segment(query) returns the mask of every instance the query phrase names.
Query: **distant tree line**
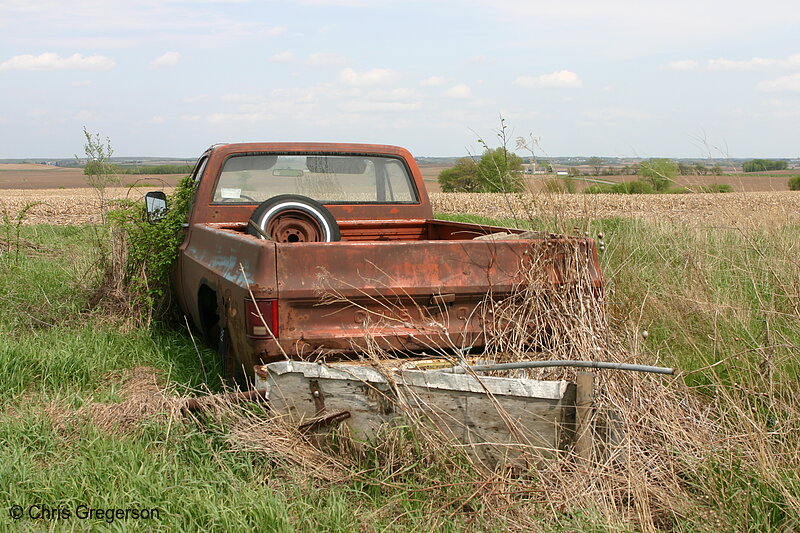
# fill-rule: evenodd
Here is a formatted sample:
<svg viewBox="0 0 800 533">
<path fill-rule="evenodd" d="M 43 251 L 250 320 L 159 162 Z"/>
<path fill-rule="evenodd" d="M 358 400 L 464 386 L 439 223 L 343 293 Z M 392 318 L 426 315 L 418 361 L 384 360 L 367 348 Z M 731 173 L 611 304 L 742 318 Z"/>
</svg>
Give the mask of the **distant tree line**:
<svg viewBox="0 0 800 533">
<path fill-rule="evenodd" d="M 103 174 L 136 175 L 154 175 L 177 174 L 186 174 L 190 173 L 192 169 L 190 165 L 186 164 L 174 164 L 122 166 L 93 160 L 87 162 L 84 167 L 84 174 L 88 176 Z"/>
<path fill-rule="evenodd" d="M 788 168 L 788 162 L 784 160 L 753 159 L 744 163 L 743 166 L 743 171 L 746 172 L 772 171 L 773 170 L 784 170 Z"/>
<path fill-rule="evenodd" d="M 683 162 L 678 162 L 678 168 L 679 174 L 683 176 L 696 175 L 715 175 L 720 176 L 723 172 L 723 170 L 719 163 L 715 163 L 710 167 L 698 162 L 691 163 L 691 164 Z"/>
<path fill-rule="evenodd" d="M 654 159 L 635 164 L 618 166 L 609 165 L 602 157 L 593 156 L 585 160 L 583 164 L 592 167 L 592 171 L 589 172 L 583 171 L 576 167 L 568 167 L 568 175 L 573 177 L 584 176 L 591 176 L 638 175 L 643 167 L 647 168 Z M 690 163 L 684 162 L 675 162 L 670 159 L 658 158 L 657 160 L 662 162 L 671 161 L 677 165 L 677 174 L 682 176 L 697 175 L 723 175 L 723 170 L 719 163 L 714 163 L 711 167 L 699 162 Z"/>
</svg>

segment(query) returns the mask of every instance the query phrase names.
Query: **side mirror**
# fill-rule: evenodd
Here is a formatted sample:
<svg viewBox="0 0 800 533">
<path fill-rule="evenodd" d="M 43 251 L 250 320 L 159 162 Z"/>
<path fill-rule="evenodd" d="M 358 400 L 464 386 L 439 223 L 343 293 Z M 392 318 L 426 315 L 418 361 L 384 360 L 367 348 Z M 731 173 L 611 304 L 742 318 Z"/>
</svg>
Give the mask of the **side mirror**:
<svg viewBox="0 0 800 533">
<path fill-rule="evenodd" d="M 146 194 L 145 198 L 147 219 L 149 223 L 154 224 L 165 218 L 168 208 L 166 194 L 162 191 L 151 191 Z"/>
</svg>

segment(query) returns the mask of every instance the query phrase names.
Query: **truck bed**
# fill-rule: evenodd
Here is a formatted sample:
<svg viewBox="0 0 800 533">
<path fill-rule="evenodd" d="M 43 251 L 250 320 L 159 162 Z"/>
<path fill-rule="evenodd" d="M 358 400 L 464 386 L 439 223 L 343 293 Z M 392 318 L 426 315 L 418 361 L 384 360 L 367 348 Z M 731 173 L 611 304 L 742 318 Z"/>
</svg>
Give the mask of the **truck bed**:
<svg viewBox="0 0 800 533">
<path fill-rule="evenodd" d="M 596 254 L 591 240 L 543 236 L 537 239 L 473 240 L 481 235 L 518 230 L 435 220 L 377 221 L 342 221 L 342 241 L 326 243 L 279 243 L 262 240 L 245 233 L 245 224 L 198 224 L 186 246 L 184 272 L 207 276 L 210 270 L 218 276 L 219 288 L 240 309 L 242 300 L 250 297 L 279 299 L 277 339 L 238 339 L 242 351 L 259 351 L 265 361 L 286 355 L 303 358 L 313 354 L 354 352 L 370 344 L 381 349 L 419 351 L 445 347 L 461 349 L 484 345 L 481 307 L 489 299 L 502 299 L 524 280 L 526 261 L 550 257 L 552 282 L 560 282 L 559 256 L 568 249 L 567 242 L 578 243 L 578 251 L 591 266 L 592 276 L 600 283 Z M 242 320 L 244 313 L 226 317 L 228 321 Z M 232 331 L 244 330 L 244 326 L 235 326 Z"/>
</svg>

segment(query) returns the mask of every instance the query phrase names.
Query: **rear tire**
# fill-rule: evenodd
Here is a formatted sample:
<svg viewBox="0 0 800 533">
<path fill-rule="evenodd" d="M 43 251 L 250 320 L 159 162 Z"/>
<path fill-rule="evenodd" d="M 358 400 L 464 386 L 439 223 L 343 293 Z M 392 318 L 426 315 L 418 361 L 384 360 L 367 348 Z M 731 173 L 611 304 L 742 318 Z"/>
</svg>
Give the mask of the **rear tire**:
<svg viewBox="0 0 800 533">
<path fill-rule="evenodd" d="M 340 231 L 335 219 L 328 209 L 318 202 L 303 195 L 286 194 L 273 197 L 264 202 L 257 207 L 250 218 L 250 223 L 261 229 L 261 233 L 248 223 L 247 232 L 255 236 L 263 239 L 265 235 L 277 242 L 335 242 L 341 239 Z"/>
</svg>

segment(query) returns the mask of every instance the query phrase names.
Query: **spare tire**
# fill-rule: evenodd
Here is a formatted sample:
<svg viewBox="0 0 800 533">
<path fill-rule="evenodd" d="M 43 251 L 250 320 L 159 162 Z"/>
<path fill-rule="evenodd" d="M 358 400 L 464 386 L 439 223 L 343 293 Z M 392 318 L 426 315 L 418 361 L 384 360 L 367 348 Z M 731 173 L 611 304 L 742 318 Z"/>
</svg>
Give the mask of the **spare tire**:
<svg viewBox="0 0 800 533">
<path fill-rule="evenodd" d="M 313 199 L 301 195 L 287 194 L 273 197 L 259 205 L 252 214 L 247 227 L 247 233 L 263 239 L 268 238 L 280 243 L 311 242 L 332 242 L 341 240 L 340 231 L 335 219 L 327 208 Z"/>
</svg>

